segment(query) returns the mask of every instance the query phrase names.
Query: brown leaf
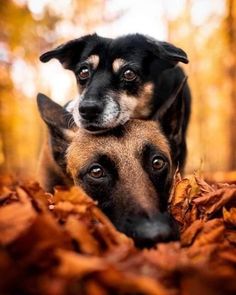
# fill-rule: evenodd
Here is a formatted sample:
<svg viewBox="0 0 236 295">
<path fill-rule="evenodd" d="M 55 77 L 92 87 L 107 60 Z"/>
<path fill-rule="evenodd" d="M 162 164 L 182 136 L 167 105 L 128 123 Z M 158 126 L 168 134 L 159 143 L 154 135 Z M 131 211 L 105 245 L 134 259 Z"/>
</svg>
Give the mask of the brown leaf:
<svg viewBox="0 0 236 295">
<path fill-rule="evenodd" d="M 69 216 L 65 224 L 65 227 L 68 232 L 72 238 L 78 242 L 79 246 L 81 252 L 86 254 L 99 255 L 100 251 L 100 247 L 98 242 L 93 236 L 88 227 L 85 223 L 79 220 L 74 216 Z"/>
<path fill-rule="evenodd" d="M 230 262 L 234 264 L 236 267 L 236 249 L 234 248 L 232 249 L 229 250 L 231 251 L 223 251 L 218 255 L 225 260 Z"/>
<path fill-rule="evenodd" d="M 105 288 L 101 286 L 102 285 L 97 282 L 91 280 L 87 282 L 86 289 L 86 294 L 99 295 L 109 295 L 109 294 L 105 289 Z"/>
<path fill-rule="evenodd" d="M 203 227 L 199 234 L 197 236 L 194 242 L 193 246 L 194 248 L 201 247 L 204 245 L 208 245 L 212 243 L 218 243 L 225 239 L 224 238 L 223 234 L 224 232 L 224 227 L 222 219 L 213 219 L 215 220 L 206 221 L 208 222 L 204 223 Z"/>
<path fill-rule="evenodd" d="M 175 219 L 181 224 L 183 224 L 183 220 L 186 213 L 189 207 L 189 197 L 191 189 L 191 187 L 189 179 L 185 178 L 177 183 L 173 192 L 170 207 L 171 212 Z"/>
<path fill-rule="evenodd" d="M 92 210 L 94 216 L 97 220 L 99 222 L 95 224 L 95 226 L 94 230 L 95 230 L 97 235 L 98 235 L 108 248 L 112 248 L 113 246 L 117 246 L 121 245 L 126 244 L 131 247 L 135 246 L 134 245 L 133 240 L 129 238 L 124 234 L 120 232 L 117 231 L 117 230 L 108 218 L 96 207 L 95 206 Z"/>
<path fill-rule="evenodd" d="M 225 238 L 231 243 L 235 245 L 236 245 L 236 231 L 234 230 L 227 230 L 225 233 Z"/>
<path fill-rule="evenodd" d="M 109 267 L 106 263 L 105 261 L 100 258 L 92 256 L 86 256 L 78 254 L 74 252 L 61 249 L 57 249 L 56 252 L 56 256 L 58 257 L 59 261 L 59 265 L 56 269 L 57 274 L 61 275 L 60 276 L 72 278 L 73 277 L 80 278 L 90 273 L 91 273 L 104 270 L 108 268 Z"/>
<path fill-rule="evenodd" d="M 27 194 L 20 188 L 17 189 L 19 199 L 22 202 L 13 203 L 3 207 L 0 207 L 0 245 L 6 245 L 12 242 L 16 239 L 28 229 L 33 223 L 37 216 L 35 210 L 34 210 L 30 201 L 27 197 Z"/>
<path fill-rule="evenodd" d="M 154 279 L 146 276 L 136 275 L 130 273 L 120 272 L 115 269 L 109 269 L 109 270 L 102 272 L 98 274 L 99 281 L 113 289 L 118 291 L 122 294 L 135 294 L 158 295 L 170 295 L 169 289 L 164 287 L 161 283 Z"/>
<path fill-rule="evenodd" d="M 208 193 L 200 197 L 194 199 L 193 202 L 198 208 L 199 211 L 203 214 L 205 219 L 209 219 L 212 215 L 218 211 L 226 205 L 231 201 L 236 201 L 236 188 L 222 188 L 212 192 Z"/>
<path fill-rule="evenodd" d="M 55 218 L 48 213 L 42 213 L 37 215 L 33 222 L 22 235 L 19 236 L 11 245 L 10 249 L 13 254 L 19 258 L 24 259 L 26 264 L 33 263 L 33 264 L 37 263 L 38 265 L 45 264 L 47 265 L 52 263 L 53 257 L 53 253 L 54 249 L 59 248 L 70 249 L 72 248 L 71 241 L 70 237 L 60 224 L 59 225 Z"/>
<path fill-rule="evenodd" d="M 60 187 L 56 187 L 55 190 L 54 198 L 53 199 L 55 203 L 57 203 L 61 201 L 67 201 L 74 205 L 76 204 L 80 204 L 80 205 L 84 204 L 88 206 L 92 206 L 97 203 L 95 202 L 89 197 L 88 196 L 81 187 L 75 186 L 67 190 L 66 190 Z"/>
<path fill-rule="evenodd" d="M 72 188 L 68 190 L 57 188 L 55 195 L 46 194 L 36 183 L 28 183 L 18 187 L 17 182 L 7 184 L 5 189 L 0 188 L 3 193 L 2 202 L 0 200 L 0 239 L 4 246 L 0 253 L 0 275 L 4 278 L 4 282 L 0 282 L 0 294 L 36 294 L 52 295 L 79 294 L 89 295 L 128 294 L 172 295 L 181 294 L 207 295 L 212 294 L 236 294 L 235 274 L 236 254 L 235 250 L 236 240 L 235 217 L 235 186 L 219 185 L 211 186 L 195 175 L 182 180 L 178 179 L 173 191 L 170 208 L 180 225 L 181 242 L 161 243 L 149 250 L 140 250 L 135 247 L 133 241 L 122 233 L 118 232 L 114 226 L 89 197 L 79 188 Z"/>
<path fill-rule="evenodd" d="M 212 186 L 208 184 L 205 180 L 196 175 L 195 174 L 195 179 L 198 186 L 199 186 L 199 190 L 201 194 L 205 194 L 207 193 L 214 192 L 215 190 Z"/>
<path fill-rule="evenodd" d="M 195 239 L 199 233 L 200 233 L 204 226 L 204 222 L 201 220 L 195 220 L 195 222 L 194 222 L 182 233 L 181 238 L 181 245 L 185 247 L 188 246 L 192 245 Z"/>
<path fill-rule="evenodd" d="M 228 226 L 232 227 L 236 227 L 236 208 L 234 207 L 229 209 L 229 212 L 224 206 L 223 209 L 223 217 L 224 221 Z"/>
</svg>

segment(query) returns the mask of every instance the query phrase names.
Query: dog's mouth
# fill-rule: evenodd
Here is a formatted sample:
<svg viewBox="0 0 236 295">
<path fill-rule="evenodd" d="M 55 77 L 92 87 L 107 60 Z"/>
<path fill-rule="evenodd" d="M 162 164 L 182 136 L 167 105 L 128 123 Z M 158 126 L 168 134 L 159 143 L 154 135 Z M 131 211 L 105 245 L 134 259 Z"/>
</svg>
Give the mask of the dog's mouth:
<svg viewBox="0 0 236 295">
<path fill-rule="evenodd" d="M 95 125 L 91 125 L 93 124 L 89 125 L 83 125 L 83 128 L 89 132 L 92 133 L 102 133 L 107 131 L 109 129 L 107 128 L 103 128 L 99 126 Z"/>
<path fill-rule="evenodd" d="M 128 116 L 120 120 L 115 120 L 106 124 L 104 124 L 96 122 L 91 122 L 83 120 L 80 120 L 80 127 L 81 127 L 90 133 L 94 133 L 98 134 L 100 133 L 104 133 L 110 130 L 112 130 L 124 125 L 129 119 L 129 117 Z"/>
<path fill-rule="evenodd" d="M 126 123 L 126 120 L 127 122 L 129 118 L 128 118 L 125 120 L 120 120 L 120 113 L 118 113 L 118 116 L 116 116 L 110 120 L 104 120 L 102 117 L 100 121 L 98 120 L 91 121 L 80 118 L 79 123 L 80 127 L 91 133 L 103 133 L 107 131 L 117 127 Z"/>
</svg>

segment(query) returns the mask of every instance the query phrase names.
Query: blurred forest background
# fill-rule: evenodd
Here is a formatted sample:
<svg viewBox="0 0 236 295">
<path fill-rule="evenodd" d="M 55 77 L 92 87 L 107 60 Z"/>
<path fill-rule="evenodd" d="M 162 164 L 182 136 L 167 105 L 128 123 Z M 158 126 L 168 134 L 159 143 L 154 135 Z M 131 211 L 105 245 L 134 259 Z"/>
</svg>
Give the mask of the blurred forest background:
<svg viewBox="0 0 236 295">
<path fill-rule="evenodd" d="M 76 38 L 88 33 L 96 32 L 102 35 L 112 37 L 133 32 L 138 32 L 150 35 L 160 40 L 167 40 L 182 48 L 188 53 L 190 64 L 183 67 L 189 78 L 193 99 L 191 123 L 188 133 L 188 150 L 187 173 L 197 169 L 209 172 L 218 171 L 231 171 L 236 169 L 236 16 L 236 1 L 230 0 L 109 0 L 0 0 L 0 158 L 0 172 L 11 172 L 29 177 L 33 175 L 36 169 L 39 152 L 43 141 L 42 123 L 39 117 L 36 106 L 36 98 L 37 92 L 43 92 L 61 104 L 76 96 L 76 84 L 72 73 L 64 70 L 58 62 L 54 60 L 46 64 L 40 63 L 38 58 L 41 53 L 71 39 Z"/>
</svg>

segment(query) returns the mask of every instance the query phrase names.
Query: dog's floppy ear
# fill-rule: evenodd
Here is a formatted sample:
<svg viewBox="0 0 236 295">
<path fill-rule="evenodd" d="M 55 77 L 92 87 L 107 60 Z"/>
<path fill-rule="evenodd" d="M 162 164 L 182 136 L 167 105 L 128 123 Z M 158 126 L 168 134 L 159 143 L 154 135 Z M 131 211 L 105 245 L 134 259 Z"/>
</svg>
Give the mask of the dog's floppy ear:
<svg viewBox="0 0 236 295">
<path fill-rule="evenodd" d="M 56 48 L 41 55 L 39 60 L 45 63 L 49 61 L 54 58 L 58 59 L 65 69 L 74 70 L 75 65 L 77 64 L 80 58 L 81 54 L 85 47 L 87 43 L 91 41 L 91 40 L 95 40 L 99 37 L 95 34 L 91 34 L 93 35 L 86 35 L 80 38 L 72 40 L 59 46 Z"/>
<path fill-rule="evenodd" d="M 152 118 L 154 120 L 159 122 L 161 126 L 164 133 L 168 139 L 172 148 L 173 152 L 173 157 L 177 159 L 181 150 L 185 131 L 183 130 L 185 114 L 184 92 L 183 90 L 186 84 L 187 78 L 185 76 L 181 82 L 172 94 L 166 101 L 157 111 Z"/>
<path fill-rule="evenodd" d="M 37 97 L 37 102 L 39 111 L 41 116 L 43 120 L 46 124 L 48 128 L 50 136 L 50 140 L 53 156 L 58 165 L 64 169 L 66 165 L 65 160 L 65 154 L 69 144 L 73 139 L 74 135 L 77 128 L 74 122 L 72 114 L 67 111 L 62 107 L 43 94 L 39 93 Z"/>
<path fill-rule="evenodd" d="M 147 37 L 147 40 L 153 47 L 154 54 L 156 54 L 162 59 L 167 60 L 173 63 L 174 64 L 178 64 L 176 63 L 181 62 L 187 64 L 189 61 L 187 55 L 183 49 L 177 47 L 170 43 L 162 41 L 158 41 L 150 37 Z"/>
</svg>

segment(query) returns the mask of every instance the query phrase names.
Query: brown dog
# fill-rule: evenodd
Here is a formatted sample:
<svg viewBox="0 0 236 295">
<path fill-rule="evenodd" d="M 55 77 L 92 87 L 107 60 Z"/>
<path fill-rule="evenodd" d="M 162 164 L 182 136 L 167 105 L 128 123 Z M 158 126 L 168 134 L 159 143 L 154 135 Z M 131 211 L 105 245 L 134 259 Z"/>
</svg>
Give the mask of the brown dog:
<svg viewBox="0 0 236 295">
<path fill-rule="evenodd" d="M 149 245 L 156 242 L 177 239 L 177 229 L 167 211 L 167 204 L 174 173 L 176 168 L 173 164 L 171 152 L 168 141 L 157 122 L 152 121 L 130 120 L 124 125 L 102 134 L 93 135 L 78 127 L 73 122 L 72 115 L 63 108 L 42 94 L 38 95 L 38 106 L 41 115 L 48 127 L 50 135 L 50 141 L 44 151 L 41 166 L 41 183 L 46 189 L 51 191 L 56 184 L 63 184 L 70 185 L 74 184 L 82 186 L 87 193 L 98 202 L 99 207 L 103 210 L 119 230 L 134 238 L 138 245 Z"/>
</svg>

